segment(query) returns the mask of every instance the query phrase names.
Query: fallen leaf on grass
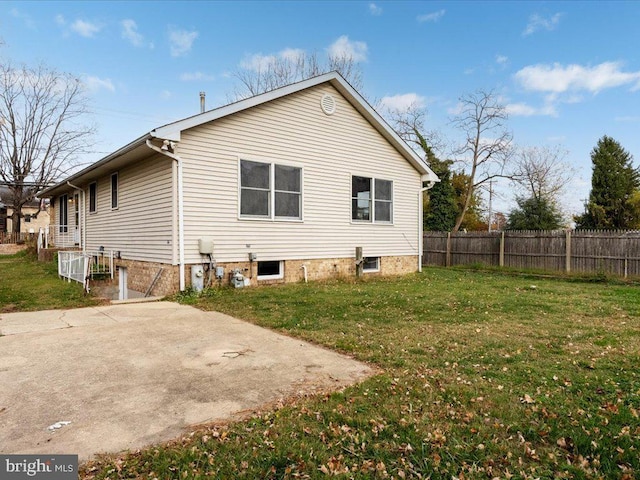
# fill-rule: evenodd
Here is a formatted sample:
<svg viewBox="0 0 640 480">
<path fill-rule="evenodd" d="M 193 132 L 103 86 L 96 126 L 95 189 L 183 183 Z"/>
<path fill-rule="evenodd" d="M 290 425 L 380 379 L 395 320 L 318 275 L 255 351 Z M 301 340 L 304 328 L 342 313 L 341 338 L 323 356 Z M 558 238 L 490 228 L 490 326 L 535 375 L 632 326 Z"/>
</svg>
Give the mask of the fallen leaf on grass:
<svg viewBox="0 0 640 480">
<path fill-rule="evenodd" d="M 526 394 L 525 394 L 523 398 L 521 400 L 522 403 L 531 404 L 535 403 L 535 401 L 530 395 Z"/>
</svg>

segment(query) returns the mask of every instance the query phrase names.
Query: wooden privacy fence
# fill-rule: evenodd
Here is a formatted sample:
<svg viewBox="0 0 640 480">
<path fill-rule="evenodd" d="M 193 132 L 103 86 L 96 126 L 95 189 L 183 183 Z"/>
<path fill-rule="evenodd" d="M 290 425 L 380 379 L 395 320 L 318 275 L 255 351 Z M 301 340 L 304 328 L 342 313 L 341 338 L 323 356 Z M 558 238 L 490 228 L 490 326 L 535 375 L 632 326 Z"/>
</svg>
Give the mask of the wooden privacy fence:
<svg viewBox="0 0 640 480">
<path fill-rule="evenodd" d="M 480 264 L 510 267 L 518 269 L 534 269 L 555 271 L 614 274 L 626 277 L 631 276 L 640 276 L 640 231 L 613 231 L 565 230 L 560 231 L 515 231 L 493 232 L 472 232 L 452 234 L 448 232 L 425 232 L 423 265 L 446 266 Z"/>
</svg>

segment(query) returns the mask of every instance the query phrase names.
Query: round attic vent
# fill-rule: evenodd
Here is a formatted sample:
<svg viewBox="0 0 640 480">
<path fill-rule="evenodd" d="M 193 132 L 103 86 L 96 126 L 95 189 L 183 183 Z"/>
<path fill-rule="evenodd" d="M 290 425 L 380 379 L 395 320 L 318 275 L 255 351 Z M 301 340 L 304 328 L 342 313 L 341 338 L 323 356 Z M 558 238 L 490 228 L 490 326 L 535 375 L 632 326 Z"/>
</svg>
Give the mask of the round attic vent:
<svg viewBox="0 0 640 480">
<path fill-rule="evenodd" d="M 335 113 L 336 107 L 336 103 L 334 97 L 328 94 L 323 94 L 321 101 L 321 107 L 323 112 L 327 115 L 331 115 Z"/>
</svg>

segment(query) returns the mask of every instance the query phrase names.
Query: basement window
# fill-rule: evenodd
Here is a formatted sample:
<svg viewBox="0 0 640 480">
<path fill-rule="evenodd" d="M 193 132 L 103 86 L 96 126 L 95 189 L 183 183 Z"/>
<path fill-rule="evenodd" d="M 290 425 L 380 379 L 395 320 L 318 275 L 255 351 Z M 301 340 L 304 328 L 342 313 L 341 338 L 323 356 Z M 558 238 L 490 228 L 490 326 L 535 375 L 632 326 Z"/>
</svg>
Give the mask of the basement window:
<svg viewBox="0 0 640 480">
<path fill-rule="evenodd" d="M 363 268 L 363 272 L 379 272 L 380 270 L 379 266 L 380 262 L 380 258 L 378 257 L 365 257 L 364 260 Z"/>
<path fill-rule="evenodd" d="M 258 280 L 262 280 L 283 279 L 283 261 L 258 261 Z"/>
</svg>

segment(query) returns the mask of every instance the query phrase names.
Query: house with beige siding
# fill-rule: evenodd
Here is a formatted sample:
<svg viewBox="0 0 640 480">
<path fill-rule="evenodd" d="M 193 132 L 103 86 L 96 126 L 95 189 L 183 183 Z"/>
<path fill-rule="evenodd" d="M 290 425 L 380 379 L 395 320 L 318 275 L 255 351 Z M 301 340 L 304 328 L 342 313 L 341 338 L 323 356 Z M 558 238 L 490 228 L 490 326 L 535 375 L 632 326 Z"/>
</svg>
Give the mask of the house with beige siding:
<svg viewBox="0 0 640 480">
<path fill-rule="evenodd" d="M 311 280 L 355 275 L 358 262 L 363 264 L 364 275 L 398 274 L 420 270 L 422 251 L 422 194 L 438 179 L 428 166 L 339 74 L 332 72 L 205 112 L 156 128 L 41 194 L 51 199 L 51 228 L 59 234 L 59 246 L 72 243 L 82 249 L 116 251 L 116 264 L 121 274 L 126 274 L 128 287 L 145 293 L 156 278 L 152 295 L 182 290 L 193 281 L 216 284 L 242 281 L 243 285 Z M 361 249 L 363 262 L 356 258 L 356 249 Z"/>
</svg>

